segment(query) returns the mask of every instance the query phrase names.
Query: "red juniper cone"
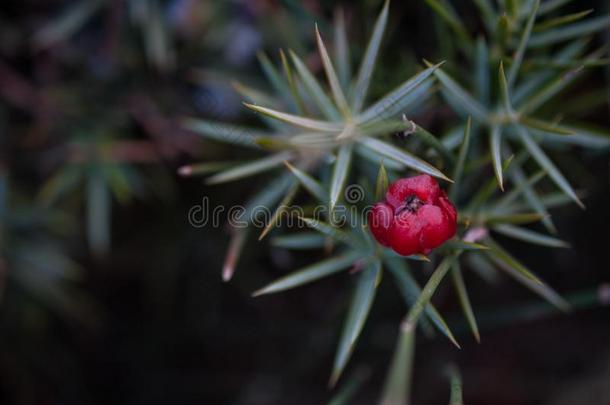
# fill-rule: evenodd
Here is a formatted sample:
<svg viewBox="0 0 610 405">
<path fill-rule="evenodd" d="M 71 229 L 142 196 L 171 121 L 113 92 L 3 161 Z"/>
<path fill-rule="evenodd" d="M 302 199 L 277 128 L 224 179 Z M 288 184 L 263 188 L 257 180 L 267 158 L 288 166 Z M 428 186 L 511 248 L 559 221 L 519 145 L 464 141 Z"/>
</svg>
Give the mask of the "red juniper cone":
<svg viewBox="0 0 610 405">
<path fill-rule="evenodd" d="M 378 242 L 383 245 L 391 248 L 398 253 L 405 256 L 416 254 L 427 254 L 432 250 L 454 236 L 456 231 L 457 215 L 455 208 L 448 198 L 446 194 L 432 177 L 426 174 L 398 180 L 390 185 L 387 191 L 385 201 L 376 203 L 369 215 L 369 226 L 372 233 Z"/>
</svg>

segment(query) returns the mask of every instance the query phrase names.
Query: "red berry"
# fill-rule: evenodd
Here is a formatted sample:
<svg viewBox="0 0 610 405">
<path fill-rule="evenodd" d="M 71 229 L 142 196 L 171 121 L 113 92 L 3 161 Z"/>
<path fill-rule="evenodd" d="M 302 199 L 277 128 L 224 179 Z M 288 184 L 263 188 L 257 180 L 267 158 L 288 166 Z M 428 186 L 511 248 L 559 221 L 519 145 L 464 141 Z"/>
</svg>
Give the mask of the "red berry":
<svg viewBox="0 0 610 405">
<path fill-rule="evenodd" d="M 394 210 L 391 206 L 384 202 L 378 202 L 373 208 L 369 216 L 370 229 L 373 234 L 379 243 L 385 246 L 389 246 L 389 242 L 386 236 L 394 219 Z"/>
<path fill-rule="evenodd" d="M 430 175 L 423 175 L 401 179 L 391 184 L 386 194 L 386 201 L 376 203 L 369 215 L 369 226 L 373 235 L 380 244 L 390 247 L 400 255 L 426 254 L 455 235 L 456 230 L 457 216 L 456 209 L 434 179 Z"/>
</svg>

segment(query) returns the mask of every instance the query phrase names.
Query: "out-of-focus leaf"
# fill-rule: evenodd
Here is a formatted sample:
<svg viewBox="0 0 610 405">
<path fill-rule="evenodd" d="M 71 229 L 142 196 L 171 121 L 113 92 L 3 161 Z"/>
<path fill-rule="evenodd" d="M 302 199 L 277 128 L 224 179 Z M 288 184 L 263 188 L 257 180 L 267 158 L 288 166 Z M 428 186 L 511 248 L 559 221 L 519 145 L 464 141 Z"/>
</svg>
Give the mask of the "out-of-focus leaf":
<svg viewBox="0 0 610 405">
<path fill-rule="evenodd" d="M 70 287 L 72 281 L 81 279 L 82 271 L 78 266 L 62 253 L 60 247 L 46 241 L 30 241 L 14 245 L 15 249 L 11 253 L 11 277 L 47 308 L 70 321 L 76 321 L 82 325 L 94 328 L 100 327 L 99 315 L 96 311 L 96 307 L 89 297 L 80 291 Z"/>
<path fill-rule="evenodd" d="M 409 311 L 406 317 L 406 322 L 412 324 L 416 323 L 427 305 L 430 301 L 434 293 L 447 273 L 456 257 L 455 255 L 450 255 L 452 256 L 445 257 L 435 270 L 424 287 L 421 293 Z"/>
<path fill-rule="evenodd" d="M 400 162 L 411 169 L 452 182 L 444 174 L 434 167 L 409 153 L 401 150 L 388 143 L 372 138 L 364 138 L 359 141 L 362 145 L 384 156 Z"/>
<path fill-rule="evenodd" d="M 554 193 L 550 193 L 543 195 L 539 196 L 540 202 L 545 208 L 550 208 L 561 207 L 572 203 L 572 199 L 560 191 Z M 520 210 L 524 210 L 529 208 L 528 204 L 523 204 L 516 202 L 510 206 L 510 212 L 517 212 Z M 552 233 L 557 233 L 550 230 L 548 231 Z"/>
<path fill-rule="evenodd" d="M 164 16 L 164 11 L 158 1 L 149 1 L 147 2 L 140 2 L 147 5 L 141 7 L 146 8 L 144 17 L 138 22 L 144 34 L 144 42 L 147 59 L 151 65 L 163 71 L 167 71 L 175 65 L 175 53 L 171 45 L 168 28 Z"/>
<path fill-rule="evenodd" d="M 292 136 L 288 138 L 287 143 L 291 146 L 295 146 L 301 148 L 311 148 L 318 149 L 331 148 L 337 144 L 336 135 L 329 133 L 312 132 L 314 133 L 303 133 Z"/>
<path fill-rule="evenodd" d="M 467 92 L 448 75 L 440 69 L 437 69 L 434 73 L 440 82 L 443 90 L 443 94 L 447 97 L 449 102 L 454 106 L 465 112 L 467 114 L 471 115 L 474 120 L 481 122 L 487 122 L 489 114 L 486 108 Z"/>
<path fill-rule="evenodd" d="M 547 208 L 551 208 L 563 206 L 569 204 L 572 200 L 570 197 L 561 192 L 554 193 L 550 193 L 540 196 L 540 200 L 543 205 Z M 520 208 L 517 204 L 515 208 Z"/>
<path fill-rule="evenodd" d="M 386 378 L 380 403 L 382 405 L 408 405 L 410 402 L 410 392 L 415 343 L 415 324 L 404 322 L 401 324 L 399 337 L 388 373 Z"/>
<path fill-rule="evenodd" d="M 569 39 L 583 37 L 603 30 L 610 26 L 610 15 L 606 15 L 591 19 L 582 22 L 571 24 L 567 26 L 556 28 L 532 35 L 528 45 L 532 48 L 536 48 L 549 46 Z"/>
<path fill-rule="evenodd" d="M 490 135 L 490 145 L 492 160 L 494 171 L 498 185 L 502 191 L 504 189 L 503 184 L 503 168 L 501 152 L 501 142 L 502 131 L 501 126 L 497 125 L 492 127 Z"/>
<path fill-rule="evenodd" d="M 421 294 L 421 289 L 417 282 L 411 275 L 406 266 L 402 257 L 385 259 L 387 267 L 395 278 L 398 287 L 409 308 L 413 305 Z M 426 316 L 440 332 L 448 338 L 456 347 L 460 347 L 451 331 L 442 316 L 432 304 L 428 303 L 425 307 L 424 312 Z M 420 321 L 420 325 L 423 323 Z"/>
<path fill-rule="evenodd" d="M 534 32 L 539 32 L 544 31 L 548 29 L 567 24 L 581 19 L 593 12 L 593 8 L 588 10 L 586 10 L 550 19 L 535 25 L 533 29 Z"/>
<path fill-rule="evenodd" d="M 526 50 L 528 46 L 528 41 L 530 41 L 530 37 L 532 30 L 540 4 L 540 0 L 534 0 L 530 12 L 526 25 L 519 42 L 519 45 L 512 59 L 512 62 L 509 70 L 507 79 L 508 85 L 508 89 L 512 89 L 516 80 Z"/>
<path fill-rule="evenodd" d="M 389 133 L 403 132 L 409 134 L 414 131 L 415 125 L 413 122 L 405 119 L 400 120 L 392 119 L 384 119 L 382 120 L 377 120 L 368 122 L 364 124 L 358 125 L 355 129 L 359 134 L 367 136 L 373 136 L 386 135 Z"/>
<path fill-rule="evenodd" d="M 255 142 L 256 138 L 269 136 L 272 135 L 255 129 L 214 121 L 191 118 L 187 118 L 183 122 L 184 127 L 206 138 L 227 143 L 258 149 L 259 147 Z"/>
<path fill-rule="evenodd" d="M 500 274 L 496 267 L 489 260 L 485 255 L 480 254 L 480 252 L 476 252 L 468 255 L 467 254 L 465 260 L 469 268 L 477 274 L 482 279 L 489 284 L 494 285 L 498 285 L 500 280 Z"/>
<path fill-rule="evenodd" d="M 308 192 L 309 192 L 321 202 L 326 202 L 328 193 L 324 189 L 320 183 L 316 180 L 303 171 L 293 166 L 289 162 L 284 162 L 289 169 Z"/>
<path fill-rule="evenodd" d="M 282 62 L 284 73 L 290 89 L 291 94 L 296 106 L 298 114 L 306 114 L 307 110 L 304 104 L 301 96 L 295 79 L 290 65 L 283 50 L 280 48 L 280 57 Z"/>
<path fill-rule="evenodd" d="M 247 103 L 243 103 L 246 107 L 265 115 L 293 125 L 317 131 L 330 132 L 340 132 L 343 128 L 341 124 L 309 118 L 297 116 L 295 115 L 278 111 L 268 108 L 254 105 Z"/>
<path fill-rule="evenodd" d="M 556 124 L 533 118 L 524 116 L 519 118 L 519 122 L 528 127 L 559 135 L 574 135 L 574 132 L 571 131 Z"/>
<path fill-rule="evenodd" d="M 350 305 L 350 309 L 344 325 L 337 352 L 335 358 L 333 369 L 329 382 L 330 386 L 334 386 L 344 369 L 353 351 L 356 342 L 363 328 L 371 308 L 375 294 L 381 269 L 381 263 L 376 260 L 372 260 L 359 274 L 353 297 Z"/>
<path fill-rule="evenodd" d="M 8 203 L 8 198 L 9 190 L 7 177 L 6 173 L 2 170 L 0 170 L 0 232 L 2 232 L 3 222 L 8 213 L 7 211 Z"/>
<path fill-rule="evenodd" d="M 234 90 L 248 101 L 253 104 L 261 104 L 268 105 L 273 107 L 277 107 L 281 104 L 277 98 L 262 91 L 246 85 L 240 82 L 236 81 L 231 81 L 231 85 Z"/>
<path fill-rule="evenodd" d="M 542 15 L 547 14 L 561 7 L 566 4 L 576 0 L 546 0 L 540 5 L 540 9 L 539 14 Z"/>
<path fill-rule="evenodd" d="M 441 155 L 446 162 L 453 162 L 454 158 L 447 148 L 442 144 L 439 139 L 423 128 L 417 125 L 411 121 L 408 121 L 412 123 L 415 128 L 414 135 L 421 139 L 423 143 L 432 148 Z"/>
<path fill-rule="evenodd" d="M 233 181 L 258 174 L 272 169 L 281 165 L 292 158 L 292 152 L 282 152 L 243 164 L 226 170 L 208 178 L 206 181 L 207 184 L 218 184 Z"/>
<path fill-rule="evenodd" d="M 569 303 L 563 299 L 560 295 L 547 285 L 539 280 L 534 274 L 533 278 L 526 275 L 528 273 L 533 275 L 529 270 L 525 269 L 527 273 L 523 272 L 508 262 L 489 256 L 490 259 L 494 262 L 509 275 L 528 288 L 548 301 L 562 311 L 566 312 L 570 311 L 571 307 Z M 521 267 L 524 268 L 520 263 L 517 264 Z M 488 239 L 486 243 L 491 243 Z"/>
<path fill-rule="evenodd" d="M 272 239 L 271 242 L 273 246 L 281 248 L 297 250 L 302 250 L 323 248 L 327 242 L 327 237 L 316 232 L 299 232 L 294 234 L 278 236 Z"/>
<path fill-rule="evenodd" d="M 496 179 L 495 175 L 493 178 L 483 185 L 475 195 L 471 197 L 467 207 L 466 211 L 472 211 L 477 208 L 486 203 L 490 197 L 494 194 L 498 185 L 497 177 Z M 502 169 L 505 173 L 514 159 L 514 155 L 511 155 L 504 163 Z"/>
<path fill-rule="evenodd" d="M 546 235 L 524 228 L 522 228 L 507 224 L 502 224 L 493 226 L 493 230 L 499 233 L 512 238 L 524 241 L 524 242 L 536 244 L 544 246 L 560 248 L 568 248 L 569 244 L 559 239 Z"/>
<path fill-rule="evenodd" d="M 539 320 L 558 315 L 556 306 L 546 302 L 542 303 L 538 302 L 528 302 L 522 304 L 509 306 L 503 305 L 497 308 L 489 309 L 482 311 L 480 316 L 481 322 L 487 328 L 505 327 L 519 322 Z M 589 309 L 597 307 L 607 305 L 607 301 L 604 297 L 603 292 L 607 290 L 609 284 L 601 284 L 601 285 L 572 293 L 567 296 L 565 300 L 570 306 L 571 310 Z"/>
<path fill-rule="evenodd" d="M 352 401 L 354 397 L 363 384 L 370 374 L 367 369 L 358 368 L 351 374 L 348 380 L 338 392 L 333 397 L 328 403 L 328 405 L 349 405 Z"/>
<path fill-rule="evenodd" d="M 472 332 L 477 342 L 480 342 L 480 335 L 479 330 L 469 297 L 467 291 L 464 281 L 460 265 L 458 261 L 454 261 L 452 265 L 452 279 L 463 311 Z"/>
<path fill-rule="evenodd" d="M 440 67 L 443 63 L 442 61 L 441 63 L 434 65 L 429 64 L 428 68 L 419 73 L 407 80 L 402 84 L 369 107 L 355 118 L 356 122 L 360 124 L 368 122 L 377 119 L 385 113 L 390 110 L 396 105 L 400 105 L 404 100 L 408 96 Z"/>
<path fill-rule="evenodd" d="M 304 87 L 323 114 L 330 120 L 336 120 L 339 118 L 339 114 L 336 108 L 319 83 L 304 63 L 293 51 L 289 51 L 291 58 L 302 81 Z"/>
<path fill-rule="evenodd" d="M 378 17 L 372 34 L 359 69 L 351 99 L 351 103 L 354 113 L 359 113 L 364 103 L 366 97 L 380 47 L 381 42 L 388 18 L 389 0 L 385 0 L 383 8 Z"/>
<path fill-rule="evenodd" d="M 530 181 L 526 179 L 521 167 L 516 163 L 514 169 L 509 174 L 513 182 L 518 185 L 517 188 L 522 188 L 524 197 L 529 207 L 541 216 L 541 221 L 550 233 L 556 233 L 556 229 L 553 223 L 550 215 L 548 211 L 538 195 L 538 194 L 530 183 Z M 501 199 L 500 204 L 503 203 Z M 510 199 L 510 196 L 506 197 Z M 511 204 L 513 207 L 515 204 Z"/>
<path fill-rule="evenodd" d="M 506 78 L 502 60 L 499 67 L 498 80 L 500 89 L 500 93 L 502 101 L 505 111 L 508 115 L 512 114 L 512 107 L 510 99 L 510 94 L 509 85 Z"/>
<path fill-rule="evenodd" d="M 348 40 L 344 13 L 342 9 L 338 9 L 335 15 L 334 37 L 335 58 L 337 62 L 337 71 L 341 85 L 344 91 L 347 92 L 351 78 L 351 69 L 350 50 Z"/>
<path fill-rule="evenodd" d="M 541 67 L 557 69 L 562 68 L 584 68 L 605 67 L 610 65 L 610 59 L 601 57 L 597 58 L 591 57 L 587 57 L 582 59 L 575 59 L 563 61 L 553 61 L 552 59 L 544 58 L 532 58 L 528 59 L 528 65 L 534 67 L 539 68 Z M 594 103 L 598 93 L 594 90 L 589 97 L 590 97 Z M 581 94 L 579 97 L 586 99 L 587 94 Z"/>
<path fill-rule="evenodd" d="M 470 38 L 464 24 L 461 20 L 457 14 L 455 10 L 449 2 L 445 0 L 425 0 L 428 5 L 432 8 L 459 37 L 460 41 L 464 41 L 468 42 Z"/>
<path fill-rule="evenodd" d="M 542 130 L 533 130 L 534 134 L 542 137 L 543 142 L 546 140 L 551 141 L 554 143 L 562 143 L 574 145 L 594 149 L 592 150 L 602 151 L 610 147 L 610 133 L 595 129 L 580 127 L 582 126 L 563 125 L 557 128 L 573 133 L 569 136 L 561 136 Z"/>
<path fill-rule="evenodd" d="M 318 48 L 330 87 L 336 104 L 344 117 L 348 117 L 351 115 L 349 107 L 338 78 L 329 55 L 316 25 L 315 31 Z"/>
<path fill-rule="evenodd" d="M 416 254 L 408 256 L 403 256 L 397 253 L 390 249 L 385 249 L 383 253 L 385 257 L 392 258 L 397 258 L 416 261 L 423 262 L 430 262 L 430 260 L 426 255 L 420 254 Z"/>
<path fill-rule="evenodd" d="M 514 214 L 500 215 L 490 214 L 484 215 L 483 218 L 486 224 L 525 224 L 539 221 L 541 218 L 540 214 L 536 213 L 516 213 Z"/>
<path fill-rule="evenodd" d="M 491 238 L 486 238 L 485 242 L 491 249 L 484 252 L 491 260 L 505 269 L 510 268 L 527 279 L 537 284 L 542 285 L 542 281 L 528 269 L 511 255 L 500 246 L 494 242 Z"/>
<path fill-rule="evenodd" d="M 283 291 L 306 284 L 319 279 L 336 273 L 354 265 L 360 257 L 355 251 L 350 252 L 319 262 L 287 275 L 254 292 L 252 296 L 258 296 Z"/>
<path fill-rule="evenodd" d="M 450 386 L 450 396 L 449 405 L 464 405 L 463 399 L 462 388 L 462 379 L 460 374 L 456 367 L 452 366 L 449 370 Z"/>
<path fill-rule="evenodd" d="M 43 203 L 49 205 L 54 203 L 55 201 L 66 193 L 75 188 L 83 178 L 84 174 L 80 168 L 72 166 L 69 166 L 62 169 L 45 183 L 39 194 L 39 196 Z"/>
<path fill-rule="evenodd" d="M 375 164 L 375 165 L 379 165 L 383 163 L 385 167 L 389 170 L 395 171 L 399 171 L 404 169 L 404 165 L 398 161 L 390 158 L 386 158 L 384 155 L 379 154 L 376 152 L 361 145 L 356 145 L 355 150 L 357 154 L 371 162 Z"/>
<path fill-rule="evenodd" d="M 280 222 L 281 216 L 285 211 L 287 207 L 291 204 L 299 189 L 299 184 L 294 184 L 286 194 L 285 196 L 279 204 L 274 213 L 269 220 L 265 228 L 261 233 L 259 237 L 259 241 L 261 240 Z"/>
<path fill-rule="evenodd" d="M 103 168 L 104 177 L 107 184 L 117 201 L 122 204 L 125 204 L 131 201 L 134 191 L 130 182 L 129 171 L 126 165 L 106 164 Z M 131 172 L 132 175 L 138 172 Z"/>
<path fill-rule="evenodd" d="M 276 99 L 258 90 L 237 82 L 232 82 L 232 86 L 235 90 L 238 93 L 248 102 L 252 104 L 257 104 L 266 105 L 273 108 L 279 108 L 280 104 Z M 284 131 L 288 127 L 286 123 L 279 121 L 264 115 L 260 117 L 262 121 L 270 127 L 278 131 Z"/>
<path fill-rule="evenodd" d="M 110 248 L 111 220 L 111 212 L 112 206 L 110 193 L 108 187 L 102 174 L 99 170 L 93 170 L 89 175 L 87 179 L 86 185 L 87 235 L 88 244 L 95 255 L 102 256 L 107 254 Z"/>
<path fill-rule="evenodd" d="M 500 45 L 504 48 L 506 47 L 509 41 L 510 37 L 510 25 L 511 25 L 509 17 L 505 12 L 498 18 L 496 30 L 496 36 Z"/>
<path fill-rule="evenodd" d="M 519 110 L 522 115 L 531 113 L 537 110 L 549 100 L 569 85 L 574 82 L 576 78 L 580 76 L 581 71 L 578 67 L 561 74 L 554 80 L 546 85 L 536 93 L 531 95 L 523 104 L 519 106 Z"/>
<path fill-rule="evenodd" d="M 246 202 L 245 209 L 242 222 L 244 226 L 251 223 L 261 215 L 260 207 L 268 208 L 278 202 L 288 191 L 295 183 L 294 175 L 287 173 L 273 180 Z"/>
<path fill-rule="evenodd" d="M 213 162 L 207 162 L 196 164 L 181 166 L 177 171 L 180 176 L 187 177 L 201 175 L 205 175 L 227 169 L 231 167 L 236 166 L 243 163 L 242 161 L 217 161 Z"/>
<path fill-rule="evenodd" d="M 512 100 L 514 105 L 518 105 L 522 104 L 524 100 L 528 99 L 535 92 L 539 90 L 548 80 L 552 79 L 555 73 L 552 69 L 545 69 L 541 71 L 529 74 L 523 78 L 520 84 L 515 87 Z M 555 63 L 568 62 L 573 60 L 582 54 L 585 50 L 589 42 L 586 38 L 575 40 L 564 47 L 552 57 L 551 61 Z"/>
<path fill-rule="evenodd" d="M 547 175 L 544 171 L 540 171 L 525 181 L 523 182 L 515 182 L 516 186 L 509 192 L 505 194 L 496 202 L 494 207 L 496 211 L 500 211 L 504 208 L 509 206 L 521 196 L 524 192 L 525 188 L 529 186 L 533 186 L 539 181 Z"/>
<path fill-rule="evenodd" d="M 376 186 L 375 199 L 378 200 L 382 200 L 384 197 L 388 187 L 389 182 L 387 172 L 383 163 L 383 161 L 380 165 L 378 173 L 376 182 Z"/>
<path fill-rule="evenodd" d="M 65 12 L 56 19 L 48 23 L 35 33 L 33 37 L 33 41 L 36 47 L 41 48 L 47 48 L 68 38 L 87 23 L 87 22 L 104 4 L 106 0 L 85 0 L 70 5 Z"/>
<path fill-rule="evenodd" d="M 224 282 L 230 281 L 234 273 L 245 243 L 249 233 L 248 228 L 244 227 L 237 228 L 236 226 L 232 228 L 233 233 L 228 247 L 223 266 L 222 274 L 222 278 Z"/>
<path fill-rule="evenodd" d="M 291 100 L 291 93 L 289 84 L 287 82 L 277 70 L 266 54 L 263 52 L 259 52 L 257 55 L 259 63 L 267 79 L 270 83 L 275 91 L 279 94 L 285 99 Z"/>
<path fill-rule="evenodd" d="M 300 218 L 307 226 L 331 238 L 336 241 L 345 243 L 353 245 L 357 249 L 359 246 L 351 236 L 345 232 L 340 229 L 322 221 L 310 218 Z"/>
<path fill-rule="evenodd" d="M 507 12 L 511 17 L 511 18 L 515 19 L 519 17 L 519 6 L 521 2 L 520 0 L 503 0 L 503 5 Z"/>
<path fill-rule="evenodd" d="M 435 89 L 435 80 L 433 76 L 429 76 L 420 84 L 394 104 L 391 104 L 388 108 L 380 110 L 380 114 L 375 117 L 375 120 L 385 120 L 390 119 L 401 114 L 408 114 L 412 112 L 416 112 L 425 107 L 425 104 L 431 99 Z"/>
<path fill-rule="evenodd" d="M 483 21 L 489 31 L 492 31 L 493 23 L 497 20 L 497 16 L 495 11 L 489 0 L 474 0 L 474 2 L 477 6 L 483 17 Z"/>
<path fill-rule="evenodd" d="M 569 196 L 583 209 L 584 205 L 578 197 L 572 187 L 562 174 L 535 141 L 532 140 L 530 135 L 524 127 L 520 125 L 516 125 L 519 136 L 523 144 L 532 156 L 538 163 L 548 174 L 549 176 L 565 194 Z"/>
<path fill-rule="evenodd" d="M 470 142 L 471 126 L 471 119 L 469 116 L 464 130 L 464 135 L 460 149 L 457 162 L 454 167 L 453 176 L 454 183 L 450 187 L 449 194 L 450 198 L 454 200 L 457 196 L 457 192 L 459 189 L 459 183 L 461 179 L 463 173 L 465 161 L 468 154 Z"/>
<path fill-rule="evenodd" d="M 452 239 L 444 243 L 442 246 L 446 248 L 457 250 L 471 251 L 484 250 L 488 250 L 490 247 L 477 243 L 469 242 L 459 239 Z"/>
<path fill-rule="evenodd" d="M 490 90 L 489 59 L 489 51 L 484 37 L 480 35 L 477 40 L 475 57 L 476 63 L 476 74 L 475 78 L 476 92 L 477 99 L 484 105 L 489 104 Z"/>
<path fill-rule="evenodd" d="M 351 143 L 347 143 L 339 148 L 338 155 L 335 163 L 331 181 L 330 198 L 330 210 L 332 211 L 337 203 L 344 189 L 346 180 L 349 173 L 349 169 L 351 162 L 353 146 Z"/>
</svg>

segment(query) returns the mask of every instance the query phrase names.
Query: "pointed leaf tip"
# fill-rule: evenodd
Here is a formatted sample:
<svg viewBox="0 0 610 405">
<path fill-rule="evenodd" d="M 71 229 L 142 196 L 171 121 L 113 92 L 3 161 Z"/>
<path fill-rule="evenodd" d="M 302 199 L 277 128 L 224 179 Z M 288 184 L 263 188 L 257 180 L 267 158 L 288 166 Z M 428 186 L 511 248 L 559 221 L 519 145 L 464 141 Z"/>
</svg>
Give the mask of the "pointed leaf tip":
<svg viewBox="0 0 610 405">
<path fill-rule="evenodd" d="M 230 281 L 235 271 L 236 266 L 240 256 L 246 239 L 248 234 L 248 228 L 234 228 L 234 235 L 232 235 L 226 255 L 223 267 L 222 274 L 222 280 L 226 282 Z"/>
<path fill-rule="evenodd" d="M 492 161 L 494 172 L 499 188 L 504 192 L 503 179 L 503 169 L 501 153 L 502 136 L 501 127 L 499 126 L 494 126 L 491 131 L 490 136 L 490 145 Z"/>
<path fill-rule="evenodd" d="M 381 270 L 381 263 L 378 261 L 373 261 L 368 264 L 366 268 L 360 274 L 355 287 L 347 317 L 344 324 L 335 359 L 329 385 L 334 386 L 345 368 L 353 351 L 356 342 L 363 328 L 373 303 L 377 286 L 378 276 Z"/>
<path fill-rule="evenodd" d="M 436 64 L 435 64 L 431 62 L 426 59 L 422 59 L 427 68 L 432 68 L 437 69 L 444 65 L 446 61 L 444 60 Z"/>
<path fill-rule="evenodd" d="M 192 167 L 189 165 L 188 165 L 178 168 L 177 172 L 178 174 L 179 175 L 183 177 L 187 177 L 191 175 L 192 173 Z"/>
<path fill-rule="evenodd" d="M 351 114 L 345 96 L 342 91 L 341 86 L 332 62 L 316 24 L 315 31 L 317 46 L 326 75 L 329 85 L 330 85 L 334 100 L 339 109 L 344 117 L 348 118 Z"/>
<path fill-rule="evenodd" d="M 539 165 L 547 172 L 549 176 L 563 192 L 573 200 L 582 209 L 586 208 L 570 184 L 561 172 L 550 159 L 534 139 L 532 139 L 527 129 L 521 125 L 517 125 L 518 134 L 522 143 Z"/>
<path fill-rule="evenodd" d="M 227 265 L 223 267 L 222 276 L 222 278 L 223 282 L 227 282 L 230 281 L 234 273 L 234 267 Z"/>
<path fill-rule="evenodd" d="M 376 182 L 375 195 L 376 200 L 380 200 L 383 199 L 386 193 L 389 183 L 387 172 L 384 165 L 383 158 L 382 160 L 379 169 Z"/>
<path fill-rule="evenodd" d="M 389 3 L 387 1 L 378 16 L 372 33 L 366 48 L 354 85 L 354 90 L 351 95 L 351 105 L 354 112 L 359 113 L 363 105 L 369 89 L 371 79 L 377 60 L 384 32 L 387 24 Z"/>
<path fill-rule="evenodd" d="M 412 379 L 415 344 L 415 323 L 403 321 L 400 326 L 400 331 L 398 341 L 394 350 L 390 367 L 386 376 L 380 403 L 384 405 L 409 404 L 410 400 L 410 396 Z"/>
<path fill-rule="evenodd" d="M 323 132 L 335 132 L 339 131 L 344 127 L 340 124 L 335 122 L 323 121 L 316 119 L 304 117 L 276 110 L 243 102 L 245 106 L 250 109 L 267 116 L 296 126 Z"/>
<path fill-rule="evenodd" d="M 330 193 L 330 210 L 333 211 L 340 198 L 341 193 L 343 192 L 348 175 L 352 157 L 352 144 L 346 144 L 340 147 L 336 161 L 333 170 Z"/>
<path fill-rule="evenodd" d="M 254 292 L 252 296 L 258 296 L 272 293 L 276 293 L 304 285 L 325 277 L 329 276 L 344 270 L 352 266 L 361 257 L 354 250 L 310 265 L 294 272 L 286 275 L 259 289 Z"/>
</svg>

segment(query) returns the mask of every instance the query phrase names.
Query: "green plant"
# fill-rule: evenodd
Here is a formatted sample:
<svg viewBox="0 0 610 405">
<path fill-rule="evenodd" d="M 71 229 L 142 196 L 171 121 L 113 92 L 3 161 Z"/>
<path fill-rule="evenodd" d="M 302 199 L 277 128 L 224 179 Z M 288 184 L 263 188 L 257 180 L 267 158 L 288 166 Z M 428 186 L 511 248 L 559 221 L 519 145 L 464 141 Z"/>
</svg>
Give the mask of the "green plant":
<svg viewBox="0 0 610 405">
<path fill-rule="evenodd" d="M 389 1 L 384 4 L 356 76 L 351 78 L 351 61 L 345 24 L 339 12 L 335 27 L 333 60 L 317 27 L 316 40 L 329 91 L 318 81 L 298 54 L 280 52 L 281 66 L 278 70 L 263 54 L 260 61 L 277 97 L 238 83 L 235 87 L 246 100 L 245 106 L 257 113 L 269 129 L 248 128 L 214 121 L 188 118 L 184 125 L 207 138 L 257 150 L 264 156 L 248 162 L 212 162 L 182 168 L 181 174 L 214 174 L 206 180 L 211 185 L 274 171 L 276 179 L 265 185 L 246 205 L 245 218 L 253 222 L 257 205 L 277 207 L 258 239 L 265 237 L 302 188 L 318 203 L 326 208 L 326 219 L 300 218 L 317 233 L 300 232 L 274 237 L 272 246 L 297 249 L 332 248 L 332 257 L 288 275 L 255 292 L 256 296 L 287 290 L 353 267 L 358 270 L 352 299 L 340 338 L 330 383 L 334 386 L 347 364 L 371 308 L 383 270 L 391 274 L 409 309 L 402 324 L 400 338 L 384 392 L 384 403 L 406 402 L 415 327 L 435 327 L 457 346 L 453 332 L 430 301 L 443 279 L 449 274 L 475 339 L 480 339 L 476 318 L 467 291 L 461 268 L 469 267 L 484 277 L 499 269 L 563 311 L 571 305 L 497 242 L 495 233 L 545 247 L 564 248 L 568 245 L 553 234 L 557 232 L 548 212 L 554 207 L 573 202 L 583 207 L 580 197 L 549 153 L 564 153 L 565 145 L 584 147 L 606 154 L 610 146 L 608 134 L 565 122 L 562 109 L 544 107 L 592 67 L 607 65 L 603 49 L 589 51 L 589 42 L 584 38 L 610 25 L 610 15 L 582 21 L 588 11 L 554 18 L 553 13 L 568 1 L 550 0 L 541 5 L 539 0 L 476 1 L 485 31 L 472 34 L 447 0 L 427 0 L 438 16 L 439 41 L 448 45 L 446 63 L 427 63 L 425 67 L 379 100 L 368 104 L 367 94 L 389 15 Z M 356 214 L 350 226 L 339 226 L 333 218 L 349 179 L 357 181 L 367 192 L 358 207 L 363 208 L 384 192 L 388 182 L 403 176 L 408 171 L 429 174 L 443 180 L 459 214 L 458 236 L 434 251 L 429 257 L 419 255 L 403 258 L 375 243 L 364 224 L 364 216 Z M 438 126 L 447 130 L 444 136 L 436 137 L 418 124 L 418 117 L 445 104 L 455 113 Z M 230 280 L 250 228 L 235 229 L 223 271 L 223 279 Z M 411 272 L 427 262 L 437 263 L 424 288 L 418 285 Z M 461 396 L 459 373 L 450 372 L 456 404 Z M 588 100 L 589 93 L 575 91 L 572 96 Z M 547 233 L 529 225 L 540 222 Z"/>
<path fill-rule="evenodd" d="M 69 225 L 74 226 L 63 212 L 37 206 L 10 184 L 8 173 L 2 172 L 0 178 L 0 295 L 11 310 L 12 319 L 33 319 L 47 308 L 66 320 L 94 327 L 98 322 L 93 302 L 82 289 L 78 282 L 82 277 L 82 269 L 69 257 L 63 252 L 60 246 Z M 25 324 L 21 321 L 19 326 L 36 327 L 35 323 Z"/>
</svg>

